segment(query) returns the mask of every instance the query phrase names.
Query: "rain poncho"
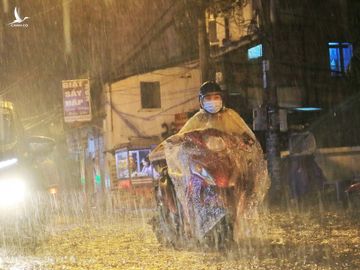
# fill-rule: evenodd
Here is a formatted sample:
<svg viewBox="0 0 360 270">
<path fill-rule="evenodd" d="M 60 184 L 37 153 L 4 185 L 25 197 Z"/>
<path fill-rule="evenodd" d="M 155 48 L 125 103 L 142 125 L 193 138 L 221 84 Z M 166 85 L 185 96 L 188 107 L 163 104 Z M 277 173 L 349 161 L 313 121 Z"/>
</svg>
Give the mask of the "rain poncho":
<svg viewBox="0 0 360 270">
<path fill-rule="evenodd" d="M 226 109 L 216 114 L 209 114 L 202 110 L 195 114 L 176 135 L 171 136 L 160 145 L 151 155 L 150 159 L 155 156 L 157 151 L 164 151 L 169 173 L 174 185 L 176 193 L 183 210 L 185 224 L 192 235 L 200 239 L 210 230 L 226 215 L 230 213 L 236 223 L 236 217 L 244 216 L 255 209 L 257 204 L 263 199 L 269 186 L 269 181 L 266 168 L 266 164 L 263 158 L 262 150 L 253 133 L 240 116 L 234 111 L 230 109 Z M 230 201 L 227 195 L 220 190 L 232 190 L 233 195 Z"/>
<path fill-rule="evenodd" d="M 228 108 L 216 114 L 211 114 L 207 113 L 202 109 L 198 112 L 190 119 L 187 122 L 183 127 L 176 135 L 182 134 L 196 130 L 202 130 L 212 128 L 222 131 L 229 134 L 237 134 L 241 135 L 245 133 L 249 135 L 253 140 L 256 140 L 255 136 L 251 130 L 240 116 L 233 110 Z"/>
</svg>

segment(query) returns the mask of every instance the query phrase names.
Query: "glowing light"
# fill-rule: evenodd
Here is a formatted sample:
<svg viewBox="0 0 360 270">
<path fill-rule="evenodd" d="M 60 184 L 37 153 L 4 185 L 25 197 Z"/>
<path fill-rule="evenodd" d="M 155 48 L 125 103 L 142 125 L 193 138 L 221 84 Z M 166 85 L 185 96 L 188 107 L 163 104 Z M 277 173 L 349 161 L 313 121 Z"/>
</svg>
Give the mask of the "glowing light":
<svg viewBox="0 0 360 270">
<path fill-rule="evenodd" d="M 258 44 L 260 45 L 257 45 L 248 49 L 248 57 L 249 61 L 250 59 L 254 59 L 262 57 L 263 54 L 262 49 L 262 44 Z"/>
<path fill-rule="evenodd" d="M 49 193 L 53 195 L 57 193 L 57 189 L 55 188 L 50 188 L 49 191 Z"/>
<path fill-rule="evenodd" d="M 299 107 L 294 109 L 297 111 L 318 111 L 322 110 L 321 108 L 317 107 Z"/>
<path fill-rule="evenodd" d="M 3 207 L 7 207 L 16 205 L 24 201 L 25 197 L 25 193 L 26 187 L 24 182 L 18 179 L 9 179 L 11 180 L 6 180 L 0 181 L 0 206 Z"/>
<path fill-rule="evenodd" d="M 3 168 L 11 166 L 17 163 L 18 161 L 18 159 L 17 158 L 13 158 L 13 159 L 6 160 L 4 161 L 0 161 L 0 169 L 4 169 Z"/>
</svg>

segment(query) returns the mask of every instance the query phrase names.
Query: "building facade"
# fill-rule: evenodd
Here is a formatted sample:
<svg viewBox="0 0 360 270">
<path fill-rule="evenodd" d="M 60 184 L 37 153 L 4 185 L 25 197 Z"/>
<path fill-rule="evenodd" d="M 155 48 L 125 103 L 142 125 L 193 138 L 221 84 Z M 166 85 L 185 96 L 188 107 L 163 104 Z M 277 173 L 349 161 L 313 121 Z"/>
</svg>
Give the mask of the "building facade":
<svg viewBox="0 0 360 270">
<path fill-rule="evenodd" d="M 167 137 L 175 132 L 179 124 L 176 117 L 184 113 L 188 113 L 198 109 L 198 92 L 200 81 L 199 62 L 196 61 L 172 67 L 155 70 L 151 72 L 136 75 L 108 84 L 104 88 L 106 117 L 103 124 L 106 159 L 106 172 L 107 178 L 111 178 L 112 184 L 124 176 L 120 171 L 120 157 L 116 155 L 118 151 L 125 148 L 132 151 L 136 157 L 136 171 L 141 170 L 141 159 L 145 157 L 150 149 Z M 124 178 L 131 176 L 127 172 Z"/>
<path fill-rule="evenodd" d="M 227 90 L 228 98 L 227 105 L 240 113 L 247 123 L 260 131 L 266 129 L 266 119 L 263 112 L 266 103 L 265 90 L 266 86 L 265 71 L 271 68 L 273 76 L 270 81 L 276 88 L 277 105 L 279 109 L 281 136 L 286 141 L 288 137 L 288 126 L 308 123 L 315 134 L 320 146 L 328 146 L 360 145 L 356 136 L 348 137 L 360 130 L 360 126 L 346 122 L 347 115 L 337 109 L 356 96 L 358 90 L 349 83 L 349 71 L 354 69 L 354 57 L 358 48 L 357 27 L 359 23 L 353 10 L 360 8 L 347 0 L 333 0 L 326 2 L 316 2 L 308 0 L 282 1 L 243 0 L 241 1 L 216 1 L 207 8 L 206 14 L 211 63 L 215 79 Z M 176 56 L 183 59 L 182 54 L 170 49 L 177 44 L 166 43 L 173 54 L 170 61 L 165 59 L 160 63 L 153 63 L 147 60 L 141 61 L 141 53 L 135 55 L 134 65 L 139 67 L 126 72 L 120 69 L 121 79 L 107 83 L 104 88 L 106 117 L 103 125 L 107 178 L 118 179 L 116 151 L 123 147 L 134 146 L 148 147 L 159 142 L 174 131 L 173 124 L 176 114 L 192 111 L 197 108 L 197 92 L 201 79 L 197 61 L 181 64 Z M 145 55 L 150 56 L 161 55 L 161 42 L 148 47 Z M 271 62 L 266 62 L 269 58 L 269 43 L 272 49 Z M 196 59 L 193 53 L 188 53 L 187 59 Z M 358 119 L 360 114 L 358 110 L 351 116 Z M 340 122 L 345 124 L 348 132 L 342 132 L 344 126 Z M 166 33 L 171 41 L 171 33 L 167 29 Z M 194 31 L 187 33 L 192 36 L 194 42 Z M 277 6 L 268 6 L 273 2 Z M 184 5 L 181 10 L 187 10 Z"/>
<path fill-rule="evenodd" d="M 289 125 L 309 123 L 310 125 L 321 119 L 322 125 L 333 127 L 332 133 L 340 133 L 344 127 L 335 127 L 338 122 L 344 122 L 347 116 L 339 112 L 334 114 L 338 107 L 355 98 L 359 88 L 349 83 L 349 76 L 351 68 L 356 69 L 350 64 L 356 60 L 355 53 L 358 49 L 358 31 L 359 21 L 354 18 L 354 9 L 360 10 L 351 1 L 335 0 L 325 2 L 309 1 L 279 1 L 243 0 L 224 5 L 216 7 L 210 7 L 207 14 L 209 39 L 211 48 L 211 57 L 216 66 L 216 73 L 220 74 L 229 96 L 229 106 L 241 113 L 248 123 L 262 121 L 258 119 L 253 119 L 255 110 L 257 116 L 264 115 L 258 109 L 266 105 L 265 84 L 270 82 L 276 87 L 277 99 L 277 104 L 280 110 L 280 125 L 285 133 Z M 342 144 L 346 143 L 359 144 L 357 140 L 347 138 L 345 134 L 339 137 L 336 142 L 327 140 L 328 133 L 317 124 L 315 132 L 319 133 L 317 137 L 325 146 L 329 146 L 333 143 Z M 272 76 L 266 83 L 264 79 L 266 69 L 273 69 Z M 355 125 L 349 124 L 345 129 L 354 129 Z M 269 43 L 271 47 L 271 61 L 269 55 Z M 274 3 L 275 7 L 267 6 L 268 3 Z M 358 109 L 354 115 L 359 115 Z"/>
</svg>

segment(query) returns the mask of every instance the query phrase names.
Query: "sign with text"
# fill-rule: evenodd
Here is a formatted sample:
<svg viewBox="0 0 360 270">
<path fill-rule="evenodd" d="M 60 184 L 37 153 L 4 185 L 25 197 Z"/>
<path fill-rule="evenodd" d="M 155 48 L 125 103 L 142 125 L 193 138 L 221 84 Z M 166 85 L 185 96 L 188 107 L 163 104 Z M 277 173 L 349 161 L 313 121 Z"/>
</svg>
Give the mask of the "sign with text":
<svg viewBox="0 0 360 270">
<path fill-rule="evenodd" d="M 64 115 L 64 119 L 66 123 L 80 122 L 87 121 L 91 121 L 91 104 L 90 87 L 90 83 L 88 79 L 80 79 L 76 80 L 63 80 L 62 83 L 63 95 Z"/>
</svg>

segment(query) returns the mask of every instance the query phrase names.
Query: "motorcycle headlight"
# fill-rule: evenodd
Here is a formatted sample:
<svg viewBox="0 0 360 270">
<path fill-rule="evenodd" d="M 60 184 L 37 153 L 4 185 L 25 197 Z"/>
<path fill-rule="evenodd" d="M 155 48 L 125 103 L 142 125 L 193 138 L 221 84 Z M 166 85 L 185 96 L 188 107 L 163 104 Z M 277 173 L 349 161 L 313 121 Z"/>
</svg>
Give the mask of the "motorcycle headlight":
<svg viewBox="0 0 360 270">
<path fill-rule="evenodd" d="M 224 142 L 223 138 L 215 136 L 209 136 L 205 138 L 205 143 L 208 149 L 212 151 L 217 152 L 223 151 L 226 147 L 225 140 Z"/>
<path fill-rule="evenodd" d="M 17 163 L 18 161 L 18 159 L 17 158 L 13 158 L 11 159 L 0 161 L 0 169 L 2 169 L 13 165 Z"/>
<path fill-rule="evenodd" d="M 53 195 L 57 194 L 58 190 L 57 187 L 50 187 L 49 189 L 48 187 L 48 192 L 52 195 Z"/>
<path fill-rule="evenodd" d="M 20 179 L 14 178 L 16 179 L 8 179 L 1 181 L 0 182 L 0 207 L 7 207 L 14 206 L 24 201 L 25 197 L 26 186 L 24 182 Z"/>
<path fill-rule="evenodd" d="M 216 184 L 213 178 L 207 171 L 207 170 L 200 165 L 198 164 L 193 164 L 195 165 L 191 165 L 190 168 L 192 173 L 199 176 L 206 181 L 207 184 L 212 185 L 216 185 Z"/>
</svg>

